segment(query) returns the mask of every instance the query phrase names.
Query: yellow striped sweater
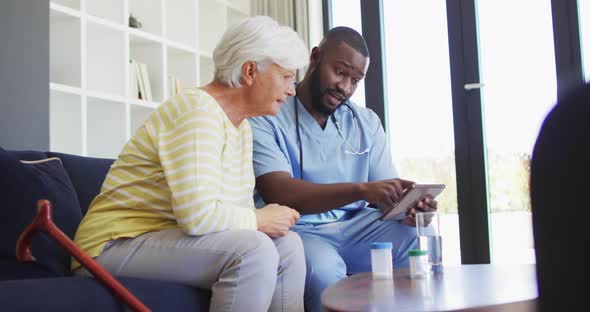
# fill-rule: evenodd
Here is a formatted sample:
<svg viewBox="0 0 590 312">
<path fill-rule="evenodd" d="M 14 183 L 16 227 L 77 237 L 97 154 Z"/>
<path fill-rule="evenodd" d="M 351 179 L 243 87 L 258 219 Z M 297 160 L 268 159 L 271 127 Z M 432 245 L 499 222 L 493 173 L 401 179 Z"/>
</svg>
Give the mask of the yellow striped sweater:
<svg viewBox="0 0 590 312">
<path fill-rule="evenodd" d="M 217 102 L 203 90 L 191 89 L 169 99 L 153 112 L 127 143 L 108 173 L 99 194 L 92 202 L 76 233 L 75 242 L 92 257 L 98 256 L 108 241 L 124 237 L 136 237 L 147 232 L 179 227 L 189 235 L 200 235 L 227 229 L 256 229 L 256 220 L 253 201 L 254 177 L 252 165 L 252 133 L 248 120 L 244 120 L 238 128 L 233 125 Z M 80 265 L 73 260 L 72 269 Z"/>
</svg>

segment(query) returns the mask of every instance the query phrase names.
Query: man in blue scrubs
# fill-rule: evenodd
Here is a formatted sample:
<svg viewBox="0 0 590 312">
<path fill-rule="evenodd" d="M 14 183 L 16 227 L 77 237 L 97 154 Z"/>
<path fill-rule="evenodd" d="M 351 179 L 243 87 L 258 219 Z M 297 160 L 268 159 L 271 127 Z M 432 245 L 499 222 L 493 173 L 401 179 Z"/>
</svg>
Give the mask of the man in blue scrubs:
<svg viewBox="0 0 590 312">
<path fill-rule="evenodd" d="M 428 198 L 418 202 L 401 221 L 379 221 L 382 211 L 366 206 L 372 204 L 380 207 L 392 205 L 413 182 L 399 179 L 390 154 L 388 141 L 378 116 L 371 110 L 357 106 L 349 100 L 359 83 L 364 77 L 369 65 L 368 49 L 362 36 L 352 29 L 345 27 L 338 27 L 329 31 L 318 47 L 313 48 L 305 78 L 296 87 L 296 96 L 288 98 L 276 116 L 257 117 L 250 120 L 254 138 L 254 153 L 253 158 L 258 201 L 287 205 L 298 211 L 302 216 L 293 228 L 303 240 L 307 264 L 305 303 L 309 311 L 321 311 L 321 293 L 325 288 L 352 273 L 371 271 L 370 242 L 393 242 L 393 267 L 408 267 L 408 251 L 417 246 L 414 215 L 416 210 L 436 211 L 436 201 Z"/>
</svg>

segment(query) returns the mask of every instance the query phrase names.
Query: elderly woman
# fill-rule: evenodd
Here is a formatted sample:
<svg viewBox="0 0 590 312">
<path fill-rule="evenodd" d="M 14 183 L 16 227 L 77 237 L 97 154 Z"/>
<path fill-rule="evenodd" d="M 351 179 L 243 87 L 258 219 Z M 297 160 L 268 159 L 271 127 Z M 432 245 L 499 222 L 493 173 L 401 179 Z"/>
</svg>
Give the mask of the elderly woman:
<svg viewBox="0 0 590 312">
<path fill-rule="evenodd" d="M 227 30 L 213 53 L 215 80 L 204 86 L 186 91 L 169 99 L 151 114 L 126 145 L 108 173 L 100 193 L 93 201 L 77 232 L 75 239 L 79 246 L 113 274 L 177 282 L 212 290 L 211 311 L 303 311 L 303 293 L 305 277 L 304 253 L 300 238 L 288 229 L 299 219 L 299 214 L 289 207 L 272 204 L 255 210 L 253 200 L 254 178 L 252 164 L 252 133 L 247 117 L 275 114 L 287 96 L 293 96 L 296 70 L 306 65 L 308 57 L 303 42 L 292 29 L 279 25 L 271 18 L 259 16 L 247 19 Z M 75 274 L 89 274 L 74 261 Z"/>
</svg>

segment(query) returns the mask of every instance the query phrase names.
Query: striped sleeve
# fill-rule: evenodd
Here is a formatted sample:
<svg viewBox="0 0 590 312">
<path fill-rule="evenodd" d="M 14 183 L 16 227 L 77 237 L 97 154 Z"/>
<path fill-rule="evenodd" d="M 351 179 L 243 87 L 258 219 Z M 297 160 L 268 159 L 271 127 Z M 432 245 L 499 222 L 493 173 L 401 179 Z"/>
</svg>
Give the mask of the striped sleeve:
<svg viewBox="0 0 590 312">
<path fill-rule="evenodd" d="M 257 229 L 254 210 L 240 207 L 223 198 L 222 171 L 222 153 L 225 143 L 225 132 L 222 118 L 214 112 L 207 110 L 192 110 L 180 116 L 174 121 L 172 125 L 159 134 L 158 147 L 160 161 L 169 187 L 172 195 L 172 209 L 178 224 L 183 231 L 190 235 L 200 235 L 227 229 Z"/>
</svg>

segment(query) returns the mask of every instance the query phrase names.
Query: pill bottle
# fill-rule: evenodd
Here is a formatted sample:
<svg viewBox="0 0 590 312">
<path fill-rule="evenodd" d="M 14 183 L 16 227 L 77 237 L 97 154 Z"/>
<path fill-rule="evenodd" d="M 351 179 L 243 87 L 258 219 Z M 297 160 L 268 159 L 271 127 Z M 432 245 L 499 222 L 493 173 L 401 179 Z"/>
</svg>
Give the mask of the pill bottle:
<svg viewBox="0 0 590 312">
<path fill-rule="evenodd" d="M 427 277 L 430 270 L 428 260 L 428 252 L 425 250 L 411 250 L 409 252 L 410 272 L 410 276 L 413 278 Z"/>
<path fill-rule="evenodd" d="M 392 278 L 393 274 L 392 247 L 392 242 L 375 242 L 371 244 L 371 254 L 372 274 L 374 278 Z"/>
</svg>

